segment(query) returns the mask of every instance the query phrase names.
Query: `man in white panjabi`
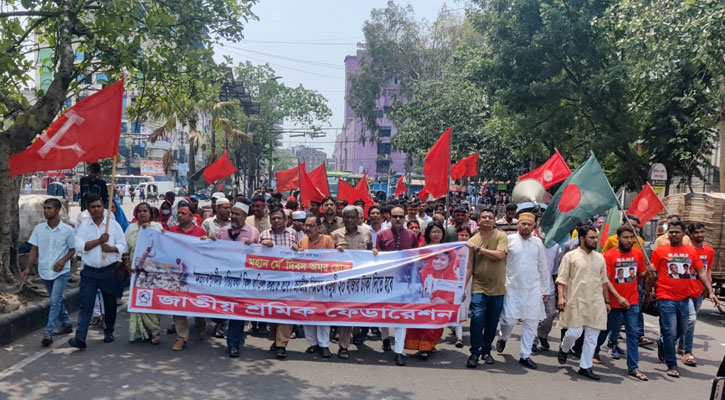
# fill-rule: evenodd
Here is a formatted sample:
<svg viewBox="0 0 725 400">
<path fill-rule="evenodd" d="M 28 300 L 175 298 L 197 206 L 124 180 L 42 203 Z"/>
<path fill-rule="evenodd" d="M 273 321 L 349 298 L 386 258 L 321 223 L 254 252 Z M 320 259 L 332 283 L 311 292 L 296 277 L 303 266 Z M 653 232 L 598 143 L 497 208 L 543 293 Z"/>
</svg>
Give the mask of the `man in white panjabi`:
<svg viewBox="0 0 725 400">
<path fill-rule="evenodd" d="M 558 302 L 557 306 L 560 311 L 559 322 L 559 327 L 567 330 L 561 344 L 558 356 L 558 362 L 562 365 L 566 363 L 568 354 L 579 337 L 584 333 L 584 343 L 581 354 L 579 374 L 594 380 L 601 379 L 592 371 L 592 361 L 598 337 L 600 331 L 606 329 L 607 321 L 607 314 L 610 309 L 610 303 L 607 283 L 606 264 L 604 257 L 596 251 L 597 243 L 597 231 L 592 225 L 585 225 L 578 229 L 579 247 L 567 253 L 562 259 L 556 280 L 558 296 Z"/>
<path fill-rule="evenodd" d="M 544 301 L 548 299 L 551 284 L 548 272 L 545 249 L 541 239 L 532 235 L 536 224 L 534 215 L 530 213 L 523 213 L 519 216 L 517 227 L 519 232 L 508 236 L 508 250 L 506 264 L 506 293 L 504 299 L 504 305 L 500 328 L 500 337 L 496 345 L 497 352 L 502 353 L 515 325 L 521 319 L 523 329 L 521 340 L 519 364 L 531 369 L 537 369 L 537 365 L 530 357 L 539 322 L 546 317 Z"/>
</svg>

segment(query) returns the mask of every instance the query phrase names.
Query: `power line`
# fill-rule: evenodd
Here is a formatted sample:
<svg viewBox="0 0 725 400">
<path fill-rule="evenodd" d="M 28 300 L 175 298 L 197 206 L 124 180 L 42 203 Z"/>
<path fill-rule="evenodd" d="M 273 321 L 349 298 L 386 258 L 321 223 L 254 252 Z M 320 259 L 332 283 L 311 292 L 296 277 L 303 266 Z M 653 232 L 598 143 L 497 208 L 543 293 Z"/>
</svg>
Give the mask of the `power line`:
<svg viewBox="0 0 725 400">
<path fill-rule="evenodd" d="M 249 55 L 236 53 L 238 56 L 245 57 L 249 59 L 254 60 L 272 65 L 283 68 L 313 75 L 330 78 L 334 79 L 345 80 L 345 78 L 336 76 L 322 74 L 314 72 L 299 69 L 271 62 L 261 59 L 250 56 Z"/>
<path fill-rule="evenodd" d="M 340 69 L 344 70 L 346 68 L 341 65 L 321 62 L 317 61 L 307 60 L 283 56 L 262 52 L 230 46 L 224 46 L 238 51 L 247 52 L 255 54 L 277 58 L 285 60 L 299 63 L 327 68 Z"/>
<path fill-rule="evenodd" d="M 308 42 L 298 41 L 275 41 L 253 40 L 243 40 L 242 43 L 246 43 L 275 44 L 284 44 L 307 45 L 321 45 L 342 46 L 346 46 L 357 45 L 357 43 L 346 43 L 320 42 L 306 41 Z"/>
</svg>

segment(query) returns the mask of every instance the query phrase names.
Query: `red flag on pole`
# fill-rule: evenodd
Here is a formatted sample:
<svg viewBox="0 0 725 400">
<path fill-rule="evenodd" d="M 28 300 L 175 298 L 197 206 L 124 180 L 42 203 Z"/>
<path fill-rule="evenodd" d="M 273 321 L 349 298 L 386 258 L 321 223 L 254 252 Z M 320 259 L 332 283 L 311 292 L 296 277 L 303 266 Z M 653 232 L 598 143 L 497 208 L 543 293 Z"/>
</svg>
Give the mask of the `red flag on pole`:
<svg viewBox="0 0 725 400">
<path fill-rule="evenodd" d="M 365 217 L 367 217 L 369 208 L 376 203 L 371 197 L 369 192 L 369 188 L 367 180 L 367 175 L 363 173 L 363 176 L 356 186 L 355 189 L 360 193 L 361 199 L 365 202 L 364 211 Z"/>
<path fill-rule="evenodd" d="M 437 198 L 444 196 L 448 193 L 449 185 L 450 155 L 450 144 L 452 128 L 448 128 L 441 136 L 427 154 L 425 158 L 424 170 L 425 182 L 425 186 L 430 194 Z"/>
<path fill-rule="evenodd" d="M 312 181 L 306 171 L 303 163 L 299 165 L 299 169 L 300 193 L 300 199 L 303 204 L 307 207 L 311 207 L 311 201 L 321 202 L 324 196 L 317 187 Z"/>
<path fill-rule="evenodd" d="M 636 215 L 640 220 L 640 225 L 643 226 L 649 221 L 657 215 L 664 209 L 664 205 L 649 184 L 647 183 L 633 201 L 627 213 L 629 215 Z"/>
<path fill-rule="evenodd" d="M 362 199 L 361 193 L 356 189 L 345 181 L 338 177 L 338 200 L 345 200 L 349 205 L 353 204 L 357 200 Z"/>
<path fill-rule="evenodd" d="M 401 175 L 401 176 L 398 181 L 395 190 L 394 197 L 397 197 L 404 193 L 404 192 L 408 190 L 404 183 L 404 175 Z"/>
<path fill-rule="evenodd" d="M 277 172 L 276 175 L 276 191 L 281 193 L 299 188 L 299 179 L 298 166 L 290 169 Z"/>
<path fill-rule="evenodd" d="M 546 162 L 537 168 L 521 176 L 518 180 L 531 179 L 539 180 L 546 189 L 566 179 L 571 175 L 571 171 L 561 155 L 557 150 Z"/>
<path fill-rule="evenodd" d="M 123 78 L 121 80 L 80 101 L 55 120 L 38 139 L 33 142 L 27 149 L 10 157 L 10 177 L 26 173 L 51 170 L 72 169 L 80 162 L 95 162 L 99 159 L 113 157 L 118 153 L 121 127 L 122 105 L 124 87 Z"/>
<path fill-rule="evenodd" d="M 226 178 L 238 170 L 231 162 L 228 157 L 228 152 L 226 149 L 223 154 L 218 160 L 211 164 L 206 167 L 203 173 L 205 181 L 209 183 L 222 179 Z"/>
<path fill-rule="evenodd" d="M 323 163 L 308 174 L 310 178 L 315 185 L 324 196 L 329 196 L 330 194 L 328 179 L 326 171 L 326 167 L 324 163 Z"/>
<path fill-rule="evenodd" d="M 475 153 L 461 160 L 454 165 L 451 169 L 451 178 L 455 180 L 465 177 L 473 176 L 477 176 L 477 172 L 479 154 Z"/>
<path fill-rule="evenodd" d="M 417 194 L 420 199 L 422 202 L 426 202 L 430 194 L 427 188 L 428 187 L 425 187 Z"/>
</svg>

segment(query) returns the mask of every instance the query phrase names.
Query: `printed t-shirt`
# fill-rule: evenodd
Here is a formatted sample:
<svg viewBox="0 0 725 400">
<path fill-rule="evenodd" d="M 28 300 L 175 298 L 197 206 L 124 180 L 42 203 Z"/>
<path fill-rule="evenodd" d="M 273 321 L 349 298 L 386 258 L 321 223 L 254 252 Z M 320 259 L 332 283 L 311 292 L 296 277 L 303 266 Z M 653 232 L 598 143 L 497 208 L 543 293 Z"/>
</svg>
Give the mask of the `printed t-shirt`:
<svg viewBox="0 0 725 400">
<path fill-rule="evenodd" d="M 705 244 L 701 249 L 691 245 L 695 250 L 699 256 L 709 280 L 712 282 L 712 275 L 711 266 L 713 265 L 714 257 L 714 249 L 711 247 Z M 701 296 L 704 289 L 704 286 L 697 276 L 691 281 L 691 297 L 696 298 Z"/>
<path fill-rule="evenodd" d="M 692 290 L 691 285 L 691 279 L 697 279 L 696 269 L 704 268 L 702 262 L 698 254 L 693 247 L 688 245 L 674 246 L 667 244 L 659 247 L 654 250 L 651 261 L 658 274 L 657 285 L 657 298 L 678 301 L 684 300 L 690 296 Z"/>
<path fill-rule="evenodd" d="M 633 248 L 628 252 L 623 252 L 617 247 L 608 250 L 605 256 L 608 277 L 617 292 L 628 301 L 630 305 L 634 305 L 638 304 L 639 297 L 637 285 L 637 276 L 645 271 L 645 263 L 643 254 L 638 250 Z M 614 295 L 611 292 L 609 296 L 612 308 L 621 308 Z"/>
</svg>

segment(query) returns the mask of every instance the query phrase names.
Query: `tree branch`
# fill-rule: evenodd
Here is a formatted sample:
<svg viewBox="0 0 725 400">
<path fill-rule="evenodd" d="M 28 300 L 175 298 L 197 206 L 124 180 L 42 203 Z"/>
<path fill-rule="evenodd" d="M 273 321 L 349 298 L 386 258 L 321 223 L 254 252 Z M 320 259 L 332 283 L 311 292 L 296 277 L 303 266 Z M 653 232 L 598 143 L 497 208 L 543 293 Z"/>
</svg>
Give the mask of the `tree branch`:
<svg viewBox="0 0 725 400">
<path fill-rule="evenodd" d="M 21 17 L 46 17 L 46 18 L 50 17 L 54 17 L 62 15 L 61 11 L 15 11 L 11 12 L 0 12 L 0 18 Z"/>
</svg>

